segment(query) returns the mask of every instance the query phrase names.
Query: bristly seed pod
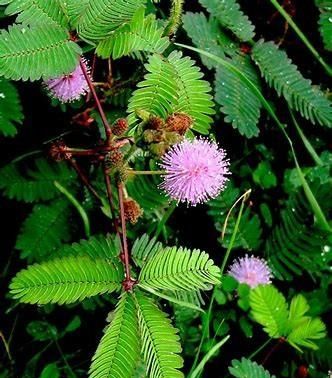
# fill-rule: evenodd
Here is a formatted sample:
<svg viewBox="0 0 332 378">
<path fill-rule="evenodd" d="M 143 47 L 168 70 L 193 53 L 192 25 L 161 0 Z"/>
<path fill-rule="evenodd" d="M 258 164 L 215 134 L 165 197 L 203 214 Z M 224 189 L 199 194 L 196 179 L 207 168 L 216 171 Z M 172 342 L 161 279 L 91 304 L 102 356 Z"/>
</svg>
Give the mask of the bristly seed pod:
<svg viewBox="0 0 332 378">
<path fill-rule="evenodd" d="M 51 144 L 51 146 L 49 150 L 49 155 L 54 161 L 59 162 L 64 161 L 62 160 L 67 160 L 71 159 L 72 155 L 71 153 L 67 152 L 66 153 L 67 147 L 64 141 L 60 139 Z"/>
<path fill-rule="evenodd" d="M 107 155 L 106 154 L 105 161 L 106 163 L 108 168 L 117 167 L 121 167 L 121 166 L 123 163 L 123 156 L 122 152 L 118 149 L 110 151 Z"/>
<path fill-rule="evenodd" d="M 165 123 L 163 119 L 159 117 L 155 116 L 150 116 L 148 123 L 146 128 L 149 129 L 156 130 L 160 130 L 164 128 L 165 127 Z"/>
<path fill-rule="evenodd" d="M 173 131 L 178 133 L 183 136 L 186 132 L 188 130 L 192 127 L 193 123 L 193 118 L 188 115 L 184 113 L 174 113 L 167 118 L 166 123 L 166 129 L 169 131 Z"/>
<path fill-rule="evenodd" d="M 131 198 L 129 198 L 124 201 L 124 207 L 125 219 L 131 223 L 132 224 L 136 224 L 138 220 L 142 215 L 143 211 L 140 206 L 136 201 Z"/>
<path fill-rule="evenodd" d="M 113 134 L 117 136 L 122 136 L 128 129 L 128 123 L 127 119 L 122 118 L 120 119 L 119 119 L 113 124 L 112 129 Z"/>
</svg>

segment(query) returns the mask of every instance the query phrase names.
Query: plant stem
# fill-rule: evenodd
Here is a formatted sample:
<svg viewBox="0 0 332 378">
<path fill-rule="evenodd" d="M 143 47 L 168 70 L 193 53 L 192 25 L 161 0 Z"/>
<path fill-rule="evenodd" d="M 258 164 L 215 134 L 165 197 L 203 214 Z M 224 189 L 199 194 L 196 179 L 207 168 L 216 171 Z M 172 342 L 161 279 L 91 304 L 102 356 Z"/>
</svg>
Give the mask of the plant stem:
<svg viewBox="0 0 332 378">
<path fill-rule="evenodd" d="M 163 170 L 157 171 L 139 171 L 128 169 L 127 173 L 135 175 L 163 175 L 167 172 Z"/>
<path fill-rule="evenodd" d="M 231 239 L 223 260 L 221 270 L 221 278 L 222 278 L 228 259 L 233 248 L 236 237 L 242 216 L 243 211 L 244 207 L 244 204 L 248 197 L 246 196 L 247 192 L 241 196 L 242 200 L 241 206 L 239 212 L 234 229 L 232 235 Z M 192 373 L 195 368 L 198 361 L 202 346 L 204 341 L 206 337 L 209 332 L 211 315 L 214 302 L 216 293 L 216 286 L 213 291 L 211 299 L 209 305 L 206 322 L 203 329 L 202 336 L 200 342 L 191 371 Z M 235 202 L 238 203 L 238 201 Z"/>
<path fill-rule="evenodd" d="M 318 166 L 323 166 L 324 164 L 323 162 L 318 155 L 314 148 L 310 142 L 304 134 L 298 123 L 295 118 L 294 114 L 291 109 L 289 109 L 291 116 L 293 122 L 307 150 L 311 156 L 312 158 Z"/>
<path fill-rule="evenodd" d="M 177 204 L 178 203 L 174 202 L 173 203 L 168 209 L 163 216 L 161 220 L 158 225 L 156 232 L 154 236 L 156 239 L 159 236 L 163 228 L 166 224 L 169 219 L 175 210 L 177 206 Z"/>
<path fill-rule="evenodd" d="M 118 223 L 115 212 L 113 201 L 113 197 L 110 177 L 108 173 L 108 170 L 105 163 L 103 165 L 103 172 L 106 189 L 108 201 L 109 203 L 111 216 L 112 216 L 114 228 L 120 240 L 121 241 L 120 233 Z M 123 247 L 121 242 L 122 253 L 123 253 Z"/>
<path fill-rule="evenodd" d="M 266 347 L 272 340 L 272 338 L 270 338 L 266 341 L 258 348 L 248 357 L 248 359 L 252 359 Z"/>
<path fill-rule="evenodd" d="M 202 359 L 195 370 L 190 374 L 189 373 L 189 378 L 195 378 L 199 376 L 203 370 L 205 365 L 218 350 L 229 340 L 230 336 L 228 335 L 218 343 L 211 348 Z"/>
<path fill-rule="evenodd" d="M 265 365 L 268 361 L 272 355 L 274 353 L 286 342 L 285 338 L 281 337 L 280 339 L 279 337 L 277 344 L 274 345 L 269 351 L 265 357 L 262 362 L 262 365 Z"/>
<path fill-rule="evenodd" d="M 171 36 L 175 34 L 181 22 L 181 19 L 183 10 L 184 0 L 172 0 L 172 6 L 167 26 L 165 28 L 163 35 L 166 36 Z"/>
<path fill-rule="evenodd" d="M 125 272 L 125 279 L 123 283 L 123 288 L 127 291 L 131 290 L 136 281 L 131 278 L 130 271 L 130 261 L 127 241 L 126 228 L 126 223 L 124 205 L 124 201 L 123 190 L 124 192 L 123 184 L 121 181 L 118 185 L 119 202 L 121 218 L 122 235 L 123 249 L 124 258 Z"/>
<path fill-rule="evenodd" d="M 89 218 L 85 210 L 75 197 L 63 186 L 58 182 L 54 180 L 54 184 L 57 189 L 67 198 L 76 209 L 80 215 L 82 220 L 86 237 L 89 238 L 91 234 Z"/>
<path fill-rule="evenodd" d="M 85 65 L 82 59 L 80 61 L 80 65 L 83 73 L 88 85 L 91 92 L 93 96 L 95 101 L 104 126 L 106 137 L 106 145 L 111 140 L 112 134 L 111 128 L 108 122 L 104 111 L 102 107 L 99 99 L 94 86 L 88 73 Z"/>
<path fill-rule="evenodd" d="M 271 3 L 284 18 L 292 28 L 298 36 L 306 46 L 312 54 L 323 67 L 330 77 L 331 75 L 332 77 L 332 69 L 325 61 L 311 43 L 305 35 L 299 28 L 292 18 L 284 9 L 278 2 L 277 0 L 270 0 Z"/>
<path fill-rule="evenodd" d="M 69 364 L 67 359 L 65 355 L 64 355 L 57 339 L 54 339 L 54 342 L 57 348 L 64 363 L 67 368 L 69 375 L 71 378 L 75 378 L 76 376 L 76 375 Z"/>
</svg>

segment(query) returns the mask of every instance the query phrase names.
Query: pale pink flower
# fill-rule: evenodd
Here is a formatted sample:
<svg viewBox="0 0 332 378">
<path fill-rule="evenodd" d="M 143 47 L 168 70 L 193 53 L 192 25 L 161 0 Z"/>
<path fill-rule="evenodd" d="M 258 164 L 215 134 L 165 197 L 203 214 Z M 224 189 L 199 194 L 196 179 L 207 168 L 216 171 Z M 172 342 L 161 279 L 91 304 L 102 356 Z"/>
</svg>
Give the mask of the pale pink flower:
<svg viewBox="0 0 332 378">
<path fill-rule="evenodd" d="M 78 99 L 89 91 L 89 88 L 81 67 L 79 63 L 72 73 L 55 78 L 45 81 L 46 88 L 52 96 L 57 99 L 64 103 L 71 102 Z M 89 70 L 84 61 L 83 63 L 86 67 L 87 71 Z"/>
<path fill-rule="evenodd" d="M 252 256 L 245 255 L 245 257 L 239 259 L 234 261 L 229 270 L 228 274 L 234 278 L 240 283 L 245 283 L 253 288 L 261 284 L 267 284 L 271 283 L 272 273 L 266 261 L 262 259 Z"/>
<path fill-rule="evenodd" d="M 191 205 L 195 205 L 216 197 L 224 188 L 230 174 L 229 167 L 229 162 L 226 158 L 225 150 L 220 149 L 216 143 L 205 139 L 196 139 L 192 140 L 186 140 L 172 147 L 162 158 L 161 168 L 166 170 L 161 187 L 171 198 L 180 202 L 186 202 Z"/>
</svg>

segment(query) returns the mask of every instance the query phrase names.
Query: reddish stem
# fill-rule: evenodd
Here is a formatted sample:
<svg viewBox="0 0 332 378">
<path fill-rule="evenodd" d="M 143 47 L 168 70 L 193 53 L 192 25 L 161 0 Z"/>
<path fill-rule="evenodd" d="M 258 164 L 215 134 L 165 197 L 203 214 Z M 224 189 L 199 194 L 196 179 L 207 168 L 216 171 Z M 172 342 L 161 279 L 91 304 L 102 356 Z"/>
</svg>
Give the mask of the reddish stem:
<svg viewBox="0 0 332 378">
<path fill-rule="evenodd" d="M 111 181 L 110 177 L 108 173 L 108 170 L 104 161 L 103 170 L 103 171 L 105 183 L 110 210 L 114 225 L 114 227 L 119 238 L 121 241 L 119 228 L 118 224 L 118 221 L 115 215 L 115 211 L 113 201 L 113 196 L 111 186 Z"/>
<path fill-rule="evenodd" d="M 129 253 L 128 248 L 126 232 L 126 224 L 124 207 L 123 188 L 123 184 L 119 182 L 118 187 L 119 201 L 121 217 L 122 234 L 123 244 L 124 263 L 125 265 L 125 279 L 123 282 L 123 287 L 125 291 L 130 291 L 136 282 L 135 280 L 131 278 L 130 271 Z"/>
<path fill-rule="evenodd" d="M 112 134 L 111 128 L 108 122 L 105 114 L 92 82 L 88 73 L 85 65 L 82 59 L 80 61 L 80 65 L 83 73 L 88 85 L 91 92 L 94 98 L 99 112 L 104 126 L 106 137 L 106 144 L 107 142 L 107 145 L 111 138 Z"/>
<path fill-rule="evenodd" d="M 280 339 L 279 337 L 277 344 L 274 345 L 269 351 L 265 357 L 262 362 L 262 365 L 265 365 L 268 361 L 274 352 L 275 353 L 286 341 L 287 340 L 283 337 L 281 337 Z"/>
</svg>

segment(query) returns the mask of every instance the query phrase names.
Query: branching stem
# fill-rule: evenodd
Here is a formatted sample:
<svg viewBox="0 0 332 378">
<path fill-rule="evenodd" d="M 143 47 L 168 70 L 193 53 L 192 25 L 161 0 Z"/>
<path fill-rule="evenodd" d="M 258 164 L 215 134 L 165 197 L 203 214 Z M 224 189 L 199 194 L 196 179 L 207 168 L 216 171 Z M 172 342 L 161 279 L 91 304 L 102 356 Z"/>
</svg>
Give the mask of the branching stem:
<svg viewBox="0 0 332 378">
<path fill-rule="evenodd" d="M 80 65 L 85 78 L 96 103 L 97 107 L 103 123 L 105 131 L 106 137 L 106 143 L 108 143 L 112 137 L 112 133 L 111 128 L 108 122 L 100 101 L 97 94 L 94 86 L 88 73 L 85 65 L 83 61 L 84 60 L 80 60 Z"/>
</svg>

